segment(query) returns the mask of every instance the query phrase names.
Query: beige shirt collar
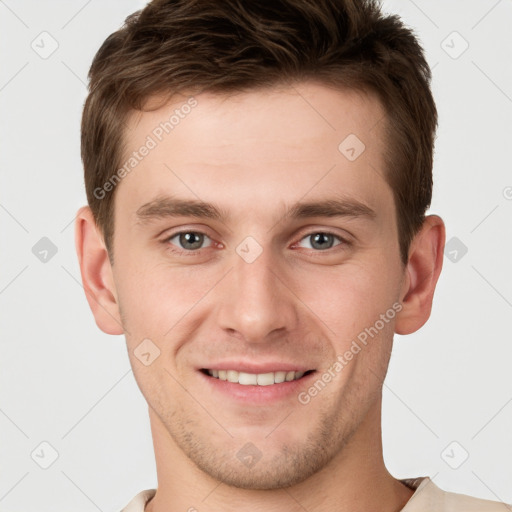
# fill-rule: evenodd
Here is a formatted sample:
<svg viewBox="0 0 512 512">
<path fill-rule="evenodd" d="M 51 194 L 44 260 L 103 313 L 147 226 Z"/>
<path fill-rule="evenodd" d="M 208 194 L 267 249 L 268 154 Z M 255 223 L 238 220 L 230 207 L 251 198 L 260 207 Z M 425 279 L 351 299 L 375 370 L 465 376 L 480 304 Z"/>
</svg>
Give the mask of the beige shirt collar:
<svg viewBox="0 0 512 512">
<path fill-rule="evenodd" d="M 426 476 L 399 480 L 403 483 L 415 491 L 409 500 L 400 512 L 504 512 L 505 508 L 503 502 L 484 500 L 465 495 L 443 491 L 438 487 L 434 483 L 430 478 Z M 153 497 L 156 493 L 156 489 L 149 489 L 138 493 L 121 512 L 143 512 L 146 505 Z"/>
</svg>

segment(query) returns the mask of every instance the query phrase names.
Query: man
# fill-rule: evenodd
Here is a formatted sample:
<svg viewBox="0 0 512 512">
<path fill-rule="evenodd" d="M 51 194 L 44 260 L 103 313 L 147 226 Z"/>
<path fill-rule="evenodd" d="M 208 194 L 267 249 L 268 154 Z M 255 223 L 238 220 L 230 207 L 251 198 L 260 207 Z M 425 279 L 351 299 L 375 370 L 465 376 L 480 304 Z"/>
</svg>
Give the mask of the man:
<svg viewBox="0 0 512 512">
<path fill-rule="evenodd" d="M 430 89 L 430 72 L 419 43 L 397 17 L 383 16 L 375 2 L 348 0 L 287 0 L 261 1 L 155 0 L 106 40 L 93 61 L 82 125 L 82 153 L 89 206 L 77 212 L 76 244 L 86 295 L 98 325 L 106 334 L 125 334 L 135 379 L 148 403 L 158 474 L 158 488 L 140 492 L 124 510 L 153 512 L 174 511 L 423 511 L 502 510 L 503 504 L 441 491 L 427 476 L 396 480 L 383 465 L 380 403 L 394 335 L 416 332 L 429 319 L 435 287 L 442 268 L 445 228 L 441 217 L 425 214 L 432 195 L 432 157 L 437 115 Z"/>
</svg>

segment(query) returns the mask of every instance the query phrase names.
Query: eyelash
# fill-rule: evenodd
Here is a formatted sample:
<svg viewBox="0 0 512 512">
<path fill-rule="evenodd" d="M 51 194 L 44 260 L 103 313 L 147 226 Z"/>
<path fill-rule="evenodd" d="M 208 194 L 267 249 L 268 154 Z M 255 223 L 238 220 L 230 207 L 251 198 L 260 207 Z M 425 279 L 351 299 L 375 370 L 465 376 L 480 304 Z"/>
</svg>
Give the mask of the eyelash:
<svg viewBox="0 0 512 512">
<path fill-rule="evenodd" d="M 207 247 L 194 250 L 180 249 L 171 248 L 170 240 L 182 234 L 190 233 L 203 235 L 206 237 L 211 239 L 207 234 L 202 231 L 188 230 L 183 230 L 174 233 L 162 240 L 162 243 L 166 245 L 172 253 L 180 256 L 184 255 L 191 256 L 202 254 L 203 250 L 216 244 L 213 240 L 211 245 Z M 352 243 L 334 232 L 318 230 L 316 231 L 311 231 L 300 238 L 299 242 L 292 244 L 295 245 L 303 240 L 316 234 L 320 234 L 332 236 L 340 241 L 340 243 L 328 249 L 323 250 L 307 249 L 316 255 L 320 255 L 324 253 L 331 253 L 336 247 L 341 246 L 349 247 Z"/>
</svg>

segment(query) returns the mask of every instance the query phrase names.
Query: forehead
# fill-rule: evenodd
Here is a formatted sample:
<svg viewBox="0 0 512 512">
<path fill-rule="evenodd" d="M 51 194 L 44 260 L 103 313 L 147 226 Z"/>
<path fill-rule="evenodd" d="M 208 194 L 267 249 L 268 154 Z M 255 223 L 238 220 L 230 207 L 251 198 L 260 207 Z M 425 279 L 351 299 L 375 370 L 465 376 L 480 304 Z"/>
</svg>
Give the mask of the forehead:
<svg viewBox="0 0 512 512">
<path fill-rule="evenodd" d="M 213 192 L 218 202 L 238 200 L 247 208 L 266 202 L 292 202 L 307 194 L 312 199 L 333 190 L 373 205 L 392 200 L 391 191 L 383 179 L 385 143 L 383 139 L 384 110 L 375 96 L 352 90 L 336 90 L 313 82 L 292 86 L 261 89 L 234 94 L 203 93 L 193 96 L 177 95 L 164 105 L 150 111 L 132 113 L 128 119 L 124 139 L 123 165 L 134 158 L 133 152 L 140 153 L 133 167 L 128 166 L 120 187 L 129 189 L 132 210 L 152 197 L 170 193 L 211 200 Z"/>
</svg>

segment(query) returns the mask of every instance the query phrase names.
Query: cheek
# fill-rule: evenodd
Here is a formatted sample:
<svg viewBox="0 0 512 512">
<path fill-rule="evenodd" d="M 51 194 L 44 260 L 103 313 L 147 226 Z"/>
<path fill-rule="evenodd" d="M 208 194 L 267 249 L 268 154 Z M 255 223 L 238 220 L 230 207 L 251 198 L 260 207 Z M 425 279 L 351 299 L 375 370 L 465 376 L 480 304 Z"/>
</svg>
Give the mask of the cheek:
<svg viewBox="0 0 512 512">
<path fill-rule="evenodd" d="M 187 316 L 197 314 L 194 308 L 218 280 L 219 272 L 202 270 L 195 266 L 181 267 L 174 267 L 165 262 L 142 258 L 136 258 L 133 253 L 130 258 L 119 258 L 115 277 L 119 303 L 128 342 L 132 348 L 146 338 L 154 340 L 159 345 L 165 344 L 167 350 L 173 339 L 173 329 L 182 330 Z"/>
<path fill-rule="evenodd" d="M 304 270 L 295 274 L 297 283 L 300 287 L 299 299 L 306 305 L 336 334 L 337 339 L 342 341 L 357 334 L 364 328 L 374 324 L 380 314 L 384 314 L 392 305 L 397 294 L 396 276 L 391 272 L 384 272 L 380 269 L 387 268 L 386 263 L 381 261 L 350 262 L 335 268 L 324 269 L 320 268 L 313 272 Z"/>
</svg>

